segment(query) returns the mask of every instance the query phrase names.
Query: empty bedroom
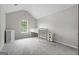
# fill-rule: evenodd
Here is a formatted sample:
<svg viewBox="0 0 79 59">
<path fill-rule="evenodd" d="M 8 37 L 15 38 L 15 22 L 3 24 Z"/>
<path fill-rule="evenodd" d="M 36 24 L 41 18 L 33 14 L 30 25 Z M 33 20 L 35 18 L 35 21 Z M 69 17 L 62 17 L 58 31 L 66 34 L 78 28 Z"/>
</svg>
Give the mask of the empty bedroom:
<svg viewBox="0 0 79 59">
<path fill-rule="evenodd" d="M 0 4 L 0 55 L 78 55 L 78 4 Z"/>
</svg>

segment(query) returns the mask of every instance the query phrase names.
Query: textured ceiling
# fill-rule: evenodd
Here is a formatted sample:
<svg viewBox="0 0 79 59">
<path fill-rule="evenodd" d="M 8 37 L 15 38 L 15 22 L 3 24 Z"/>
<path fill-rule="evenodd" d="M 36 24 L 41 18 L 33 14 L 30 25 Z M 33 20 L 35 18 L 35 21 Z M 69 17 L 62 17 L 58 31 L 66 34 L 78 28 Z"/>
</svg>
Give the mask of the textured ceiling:
<svg viewBox="0 0 79 59">
<path fill-rule="evenodd" d="M 7 13 L 8 13 L 20 10 L 26 10 L 27 11 L 33 16 L 37 19 L 51 14 L 54 13 L 55 13 L 62 10 L 75 6 L 77 5 L 73 4 L 75 5 L 69 4 L 19 4 L 15 6 L 16 5 L 10 4 L 7 4 L 3 5 L 4 9 L 6 12 Z"/>
</svg>

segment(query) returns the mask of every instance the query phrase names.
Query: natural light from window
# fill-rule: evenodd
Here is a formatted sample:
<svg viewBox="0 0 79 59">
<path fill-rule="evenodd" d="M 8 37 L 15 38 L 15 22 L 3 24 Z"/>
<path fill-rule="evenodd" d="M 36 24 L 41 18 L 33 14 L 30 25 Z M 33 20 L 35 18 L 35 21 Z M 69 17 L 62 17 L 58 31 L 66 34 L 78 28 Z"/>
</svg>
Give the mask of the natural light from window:
<svg viewBox="0 0 79 59">
<path fill-rule="evenodd" d="M 27 25 L 27 20 L 22 20 L 20 25 L 21 29 L 21 33 L 27 33 L 27 27 L 28 23 Z"/>
</svg>

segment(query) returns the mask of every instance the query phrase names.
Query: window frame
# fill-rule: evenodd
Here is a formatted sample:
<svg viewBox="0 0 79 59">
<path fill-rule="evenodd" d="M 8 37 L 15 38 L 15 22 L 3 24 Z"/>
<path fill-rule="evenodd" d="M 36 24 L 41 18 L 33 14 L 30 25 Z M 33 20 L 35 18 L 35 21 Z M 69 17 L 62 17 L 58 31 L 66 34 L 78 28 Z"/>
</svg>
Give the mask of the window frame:
<svg viewBox="0 0 79 59">
<path fill-rule="evenodd" d="M 22 21 L 21 19 L 20 26 L 20 32 L 23 33 L 28 33 L 28 21 L 24 19 Z M 23 31 L 22 28 L 22 22 L 26 22 L 27 26 L 26 24 L 26 31 Z"/>
</svg>

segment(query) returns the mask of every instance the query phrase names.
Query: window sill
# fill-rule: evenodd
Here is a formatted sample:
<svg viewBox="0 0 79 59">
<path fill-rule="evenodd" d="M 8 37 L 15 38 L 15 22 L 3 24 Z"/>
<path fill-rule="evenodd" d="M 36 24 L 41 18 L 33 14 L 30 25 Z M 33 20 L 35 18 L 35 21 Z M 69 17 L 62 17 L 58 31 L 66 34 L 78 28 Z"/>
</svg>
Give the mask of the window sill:
<svg viewBox="0 0 79 59">
<path fill-rule="evenodd" d="M 20 32 L 23 33 L 29 33 L 27 32 Z"/>
</svg>

